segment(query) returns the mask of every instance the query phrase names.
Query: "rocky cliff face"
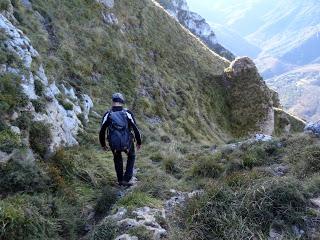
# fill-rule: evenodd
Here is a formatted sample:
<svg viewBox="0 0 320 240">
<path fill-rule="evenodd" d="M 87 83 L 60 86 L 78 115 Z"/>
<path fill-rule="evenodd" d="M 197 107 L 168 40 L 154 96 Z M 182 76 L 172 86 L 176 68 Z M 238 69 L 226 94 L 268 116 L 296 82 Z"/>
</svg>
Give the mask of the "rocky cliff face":
<svg viewBox="0 0 320 240">
<path fill-rule="evenodd" d="M 186 0 L 157 0 L 169 13 L 173 17 L 179 22 L 202 40 L 208 47 L 221 56 L 227 59 L 232 61 L 235 57 L 231 52 L 218 43 L 215 33 L 205 19 L 198 14 L 194 12 L 190 11 Z"/>
<path fill-rule="evenodd" d="M 10 119 L 7 123 L 15 132 L 23 137 L 20 129 L 13 124 L 15 120 L 26 114 L 30 114 L 33 122 L 41 122 L 47 124 L 50 131 L 47 148 L 49 154 L 61 147 L 77 145 L 78 143 L 76 139 L 77 134 L 88 119 L 88 115 L 93 105 L 92 101 L 88 95 L 80 93 L 77 97 L 72 87 L 67 88 L 62 85 L 58 85 L 54 82 L 49 82 L 38 52 L 32 45 L 30 41 L 23 32 L 14 26 L 4 15 L 0 15 L 0 30 L 4 34 L 4 38 L 1 43 L 2 51 L 6 51 L 9 54 L 13 54 L 21 65 L 17 67 L 10 62 L 2 63 L 0 72 L 2 79 L 6 76 L 21 78 L 20 84 L 17 88 L 21 86 L 22 94 L 26 97 L 26 101 L 23 107 L 16 108 L 4 114 L 9 116 L 2 116 L 2 120 L 6 118 Z M 28 137 L 24 141 L 28 144 Z M 14 16 L 10 16 L 14 20 Z M 83 122 L 79 121 L 83 118 Z"/>
</svg>

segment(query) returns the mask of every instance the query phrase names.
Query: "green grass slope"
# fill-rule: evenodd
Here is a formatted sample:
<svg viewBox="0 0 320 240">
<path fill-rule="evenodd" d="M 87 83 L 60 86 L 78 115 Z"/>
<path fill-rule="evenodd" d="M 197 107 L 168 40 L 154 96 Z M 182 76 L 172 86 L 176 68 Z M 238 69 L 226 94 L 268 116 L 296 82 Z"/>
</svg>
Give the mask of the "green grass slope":
<svg viewBox="0 0 320 240">
<path fill-rule="evenodd" d="M 32 10 L 25 9 L 19 1 L 12 1 L 15 8 L 14 15 L 18 21 L 17 26 L 25 32 L 40 53 L 42 61 L 50 78 L 64 84 L 73 86 L 77 91 L 85 92 L 93 98 L 96 110 L 102 114 L 110 105 L 109 97 L 113 91 L 122 91 L 128 99 L 128 107 L 133 109 L 141 120 L 150 119 L 158 117 L 164 122 L 160 127 L 165 133 L 186 139 L 207 140 L 219 142 L 227 138 L 228 126 L 228 109 L 225 103 L 225 88 L 221 79 L 224 69 L 229 63 L 213 53 L 151 1 L 146 0 L 132 1 L 117 1 L 113 9 L 108 9 L 94 1 L 70 0 L 72 1 L 32 1 Z M 106 15 L 112 13 L 119 19 L 117 24 L 108 24 L 104 22 L 102 14 Z M 142 123 L 145 131 L 150 131 L 150 126 Z"/>
<path fill-rule="evenodd" d="M 277 233 L 281 239 L 319 239 L 319 209 L 311 203 L 310 198 L 319 197 L 319 139 L 300 134 L 294 136 L 277 139 L 264 143 L 245 143 L 236 148 L 229 146 L 224 147 L 214 154 L 206 153 L 198 153 L 198 163 L 194 162 L 191 173 L 199 184 L 205 189 L 205 195 L 191 199 L 188 203 L 177 210 L 171 225 L 171 239 L 206 239 L 210 240 L 221 239 L 270 239 L 270 232 Z"/>
</svg>

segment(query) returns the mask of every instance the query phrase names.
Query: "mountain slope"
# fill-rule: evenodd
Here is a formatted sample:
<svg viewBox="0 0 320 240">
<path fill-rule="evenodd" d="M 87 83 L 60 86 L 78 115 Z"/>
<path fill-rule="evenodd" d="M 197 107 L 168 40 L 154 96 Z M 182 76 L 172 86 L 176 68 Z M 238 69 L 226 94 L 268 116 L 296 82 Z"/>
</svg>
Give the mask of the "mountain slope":
<svg viewBox="0 0 320 240">
<path fill-rule="evenodd" d="M 279 120 L 277 95 L 266 86 L 252 61 L 247 58 L 237 59 L 231 63 L 213 52 L 188 30 L 172 18 L 162 7 L 150 0 L 101 0 L 97 1 L 77 0 L 39 0 L 27 1 L 7 0 L 0 3 L 0 64 L 0 215 L 0 239 L 110 239 L 128 230 L 100 220 L 121 206 L 129 209 L 132 216 L 138 207 L 162 207 L 171 196 L 173 188 L 180 191 L 191 191 L 204 186 L 208 176 L 226 175 L 231 169 L 245 169 L 247 164 L 230 164 L 225 173 L 221 164 L 213 161 L 212 151 L 229 141 L 259 133 L 290 134 L 303 129 L 304 123 L 283 112 Z M 110 106 L 110 95 L 116 91 L 122 91 L 127 99 L 127 105 L 136 115 L 137 122 L 143 133 L 143 150 L 137 154 L 138 179 L 142 179 L 128 195 L 119 200 L 123 192 L 116 183 L 111 152 L 105 152 L 100 149 L 98 135 L 102 115 Z M 129 233 L 147 238 L 146 229 L 132 228 Z M 171 220 L 156 219 L 164 225 Z"/>
</svg>

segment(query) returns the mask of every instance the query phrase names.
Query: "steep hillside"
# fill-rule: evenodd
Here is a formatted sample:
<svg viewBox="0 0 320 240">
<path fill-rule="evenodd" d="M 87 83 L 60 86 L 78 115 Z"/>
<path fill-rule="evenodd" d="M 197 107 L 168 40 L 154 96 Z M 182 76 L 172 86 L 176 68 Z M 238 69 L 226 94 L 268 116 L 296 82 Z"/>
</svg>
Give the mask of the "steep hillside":
<svg viewBox="0 0 320 240">
<path fill-rule="evenodd" d="M 149 119 L 151 129 L 154 122 L 166 124 L 168 133 L 183 137 L 184 132 L 196 139 L 214 139 L 219 142 L 226 137 L 222 133 L 220 125 L 227 130 L 228 126 L 227 111 L 225 107 L 225 88 L 221 79 L 224 69 L 229 63 L 213 54 L 195 38 L 182 28 L 164 12 L 157 13 L 157 21 L 153 20 L 157 8 L 153 3 L 147 2 L 143 4 L 139 2 L 126 7 L 121 1 L 111 10 L 102 4 L 69 2 L 68 6 L 62 1 L 62 9 L 55 13 L 54 2 L 33 1 L 31 10 L 26 9 L 21 3 L 17 2 L 12 19 L 25 33 L 36 47 L 40 56 L 38 61 L 33 61 L 34 65 L 31 70 L 38 68 L 39 63 L 45 65 L 45 72 L 51 82 L 55 81 L 59 88 L 63 83 L 67 88 L 71 87 L 76 94 L 85 92 L 90 95 L 95 103 L 96 110 L 101 114 L 110 106 L 108 95 L 117 90 L 124 92 L 128 100 L 129 106 L 135 110 L 140 118 Z M 202 126 L 197 133 L 192 133 L 191 128 L 197 123 Z M 203 112 L 205 117 L 200 116 L 197 111 Z M 72 14 L 76 14 L 77 18 L 72 18 Z M 171 25 L 166 23 L 171 20 Z M 177 120 L 172 123 L 171 119 Z"/>
<path fill-rule="evenodd" d="M 118 235 L 126 233 L 137 236 L 141 239 L 156 239 L 158 228 L 167 239 L 177 239 L 175 235 L 180 229 L 170 225 L 172 219 L 154 214 L 161 212 L 171 198 L 176 199 L 177 191 L 187 193 L 197 189 L 209 187 L 211 183 L 234 171 L 250 170 L 251 166 L 258 164 L 256 155 L 247 161 L 245 154 L 233 164 L 213 155 L 227 142 L 249 137 L 255 143 L 263 139 L 273 139 L 261 133 L 287 136 L 303 130 L 304 122 L 275 107 L 279 107 L 278 95 L 266 86 L 250 58 L 238 58 L 231 63 L 211 50 L 167 13 L 161 6 L 150 0 L 99 0 L 95 1 L 79 0 L 7 0 L 0 3 L 0 197 L 0 239 L 95 239 L 113 239 Z M 143 133 L 143 149 L 137 155 L 137 180 L 133 189 L 123 190 L 117 185 L 113 168 L 112 153 L 101 151 L 98 136 L 102 114 L 110 107 L 110 95 L 116 91 L 122 91 L 127 99 L 127 105 L 136 115 L 138 124 Z M 107 219 L 121 207 L 130 224 L 123 226 Z M 141 211 L 154 213 L 151 217 L 145 215 L 144 225 L 129 225 L 141 220 Z M 253 230 L 266 236 L 266 230 L 258 227 Z M 174 208 L 169 208 L 172 215 L 176 215 Z M 292 214 L 301 213 L 294 209 Z M 130 219 L 137 215 L 137 220 Z"/>
<path fill-rule="evenodd" d="M 127 96 L 128 106 L 134 110 L 140 119 L 147 123 L 142 125 L 145 131 L 153 132 L 153 137 L 165 134 L 184 139 L 221 142 L 231 137 L 234 130 L 231 125 L 232 112 L 229 107 L 231 104 L 229 95 L 234 85 L 226 81 L 224 70 L 230 63 L 216 55 L 157 6 L 150 2 L 136 2 L 128 6 L 120 0 L 111 8 L 102 4 L 92 3 L 61 2 L 62 10 L 55 10 L 53 2 L 34 1 L 30 4 L 16 1 L 3 6 L 7 8 L 8 21 L 4 18 L 2 23 L 4 31 L 22 31 L 32 41 L 25 46 L 23 34 L 16 42 L 28 57 L 28 63 L 23 66 L 29 74 L 17 73 L 25 79 L 22 83 L 23 91 L 32 100 L 33 112 L 39 112 L 37 106 L 41 104 L 48 108 L 49 103 L 47 94 L 37 93 L 35 84 L 39 83 L 41 88 L 49 89 L 60 104 L 68 111 L 73 110 L 75 115 L 79 114 L 75 99 L 86 93 L 92 98 L 97 113 L 102 114 L 109 106 L 108 96 L 115 91 L 122 91 Z M 7 56 L 7 43 L 4 37 L 2 46 L 5 63 L 4 74 L 14 74 L 10 67 L 19 66 Z M 17 108 L 8 108 L 9 115 L 23 113 Z M 264 120 L 262 115 L 254 119 L 257 123 Z M 266 100 L 272 108 L 272 100 L 266 96 Z M 20 54 L 19 50 L 13 50 L 13 54 Z M 12 22 L 18 29 L 14 28 L 8 20 Z M 69 140 L 63 140 L 67 145 Z M 71 18 L 74 14 L 78 18 Z M 45 110 L 50 115 L 51 111 Z M 156 16 L 157 20 L 152 20 Z"/>
<path fill-rule="evenodd" d="M 194 12 L 190 11 L 186 0 L 157 0 L 170 14 L 172 16 L 184 26 L 197 36 L 212 50 L 221 56 L 229 60 L 233 60 L 235 57 L 231 52 L 218 43 L 215 33 L 205 19 L 198 14 Z"/>
</svg>

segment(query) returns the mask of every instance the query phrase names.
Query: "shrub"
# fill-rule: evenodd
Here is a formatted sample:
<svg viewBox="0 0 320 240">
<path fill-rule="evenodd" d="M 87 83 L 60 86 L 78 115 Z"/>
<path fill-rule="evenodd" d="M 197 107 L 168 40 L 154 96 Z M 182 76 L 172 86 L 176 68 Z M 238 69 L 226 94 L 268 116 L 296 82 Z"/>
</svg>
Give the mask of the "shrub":
<svg viewBox="0 0 320 240">
<path fill-rule="evenodd" d="M 255 146 L 253 147 L 252 147 L 246 151 L 243 157 L 243 165 L 246 167 L 252 168 L 253 167 L 262 165 L 265 161 L 267 155 L 264 148 L 261 146 Z"/>
<path fill-rule="evenodd" d="M 27 202 L 21 197 L 14 197 L 4 200 L 0 201 L 0 223 L 2 227 L 0 233 L 0 239 L 12 239 L 23 240 L 46 239 L 57 239 L 56 233 L 57 223 L 46 218 L 42 213 L 40 209 L 33 205 Z"/>
<path fill-rule="evenodd" d="M 11 160 L 4 165 L 0 165 L 0 191 L 8 193 L 22 191 L 38 191 L 44 189 L 49 183 L 49 178 L 45 174 L 39 167 L 36 163 L 28 160 L 22 159 L 18 161 L 16 160 Z"/>
<path fill-rule="evenodd" d="M 44 85 L 40 80 L 36 79 L 35 78 L 34 83 L 35 91 L 36 95 L 40 96 L 41 97 L 42 97 L 44 93 L 44 89 L 45 87 Z"/>
<path fill-rule="evenodd" d="M 63 175 L 66 176 L 72 177 L 76 172 L 76 165 L 73 155 L 72 157 L 72 153 L 68 154 L 64 149 L 59 149 L 59 150 L 55 152 L 55 153 L 49 160 L 50 164 L 55 167 L 58 168 Z"/>
<path fill-rule="evenodd" d="M 18 107 L 25 107 L 28 102 L 28 100 L 25 94 L 24 94 L 20 85 L 20 80 L 17 75 L 11 74 L 8 74 L 4 75 L 0 75 L 0 103 L 1 101 L 0 107 L 3 112 L 7 112 L 12 110 Z"/>
<path fill-rule="evenodd" d="M 32 104 L 34 107 L 36 112 L 39 113 L 44 113 L 45 111 L 46 105 L 44 101 L 39 99 L 35 99 L 37 100 L 31 100 Z"/>
<path fill-rule="evenodd" d="M 92 240 L 99 240 L 114 239 L 118 230 L 118 229 L 115 222 L 110 221 L 104 221 L 103 223 L 99 225 L 94 228 L 93 233 L 91 237 Z"/>
<path fill-rule="evenodd" d="M 311 174 L 316 173 L 320 171 L 320 146 L 318 145 L 311 145 L 313 146 L 308 146 L 298 152 L 295 158 L 298 158 L 298 161 L 295 167 L 297 172 L 300 176 L 304 177 Z"/>
<path fill-rule="evenodd" d="M 101 215 L 106 214 L 116 202 L 118 197 L 116 189 L 113 188 L 109 186 L 108 186 L 103 189 L 102 193 L 99 197 L 96 203 L 95 207 L 95 211 L 98 216 Z"/>
<path fill-rule="evenodd" d="M 177 156 L 175 155 L 168 155 L 170 156 L 166 156 L 163 161 L 163 165 L 166 172 L 172 174 L 178 172 L 178 170 L 176 166 Z"/>
<path fill-rule="evenodd" d="M 58 100 L 59 104 L 63 106 L 65 110 L 73 110 L 73 104 L 70 102 L 66 101 L 65 96 L 64 98 L 62 94 L 58 94 L 60 95 L 56 96 L 57 100 Z"/>
<path fill-rule="evenodd" d="M 189 234 L 191 239 L 231 239 L 268 238 L 270 226 L 275 223 L 281 222 L 283 227 L 290 230 L 292 225 L 297 225 L 304 228 L 304 220 L 307 215 L 307 201 L 305 192 L 302 187 L 300 182 L 294 179 L 286 178 L 281 179 L 261 180 L 256 181 L 250 186 L 236 190 L 235 191 L 224 185 L 218 186 L 214 188 L 210 188 L 208 193 L 200 197 L 194 198 L 188 201 L 186 207 L 182 207 L 178 212 L 178 220 L 181 225 Z"/>
<path fill-rule="evenodd" d="M 150 157 L 151 160 L 155 162 L 161 162 L 164 158 L 161 152 L 157 152 L 153 153 Z"/>
<path fill-rule="evenodd" d="M 14 148 L 15 149 L 21 147 L 21 141 L 19 135 L 16 134 L 11 131 L 12 130 L 7 129 L 0 132 L 0 150 L 8 153 L 12 152 Z"/>
<path fill-rule="evenodd" d="M 29 133 L 30 137 L 29 139 L 31 148 L 42 157 L 44 158 L 48 150 L 48 148 L 51 142 L 51 134 L 50 129 L 46 123 L 42 122 L 32 122 L 30 128 Z"/>
<path fill-rule="evenodd" d="M 0 10 L 8 10 L 8 9 L 10 5 L 10 0 L 3 0 L 2 2 L 1 0 L 0 6 Z"/>
<path fill-rule="evenodd" d="M 202 155 L 204 156 L 200 156 L 198 160 L 193 164 L 191 171 L 193 176 L 198 176 L 202 177 L 215 178 L 219 177 L 224 170 L 223 166 L 216 161 L 216 157 L 212 155 Z"/>
<path fill-rule="evenodd" d="M 20 116 L 16 119 L 15 124 L 17 126 L 22 130 L 28 130 L 31 124 L 32 115 L 28 112 L 22 112 Z"/>
</svg>

